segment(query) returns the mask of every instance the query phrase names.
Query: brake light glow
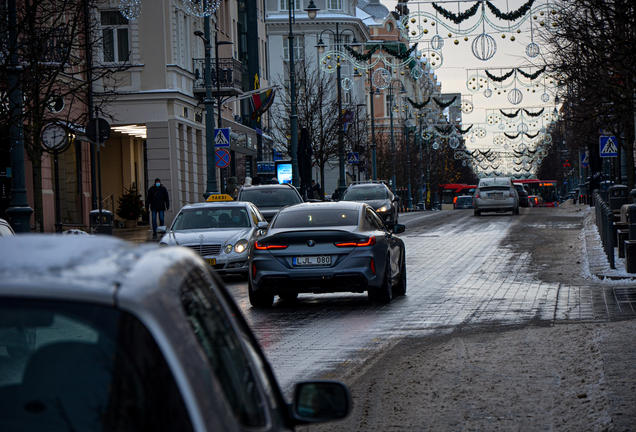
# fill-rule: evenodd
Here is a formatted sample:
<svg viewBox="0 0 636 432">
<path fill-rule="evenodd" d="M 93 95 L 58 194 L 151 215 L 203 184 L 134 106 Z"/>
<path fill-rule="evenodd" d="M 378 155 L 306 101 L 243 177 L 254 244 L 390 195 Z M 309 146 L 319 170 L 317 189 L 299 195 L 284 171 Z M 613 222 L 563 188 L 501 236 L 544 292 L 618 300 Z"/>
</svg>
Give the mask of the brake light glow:
<svg viewBox="0 0 636 432">
<path fill-rule="evenodd" d="M 376 237 L 374 236 L 368 237 L 370 238 L 360 240 L 356 242 L 344 242 L 334 243 L 335 246 L 340 247 L 360 247 L 371 246 L 376 244 Z"/>
<path fill-rule="evenodd" d="M 475 192 L 474 197 L 478 199 L 479 197 L 480 199 L 480 194 L 478 193 L 476 193 Z"/>
<path fill-rule="evenodd" d="M 287 245 L 276 245 L 278 244 L 263 245 L 256 241 L 254 245 L 255 249 L 260 250 L 278 250 L 285 249 L 289 246 Z"/>
</svg>

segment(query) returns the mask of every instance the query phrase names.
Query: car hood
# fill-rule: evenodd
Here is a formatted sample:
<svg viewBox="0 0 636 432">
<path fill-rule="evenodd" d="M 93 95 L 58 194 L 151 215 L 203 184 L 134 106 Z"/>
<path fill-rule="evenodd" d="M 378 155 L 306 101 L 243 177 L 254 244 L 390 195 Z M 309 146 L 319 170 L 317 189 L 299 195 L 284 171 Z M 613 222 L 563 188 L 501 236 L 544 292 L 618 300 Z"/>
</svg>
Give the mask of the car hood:
<svg viewBox="0 0 636 432">
<path fill-rule="evenodd" d="M 199 230 L 169 231 L 162 240 L 162 242 L 173 245 L 187 245 L 204 243 L 207 244 L 233 244 L 242 239 L 250 239 L 253 228 L 215 228 L 217 229 Z"/>
</svg>

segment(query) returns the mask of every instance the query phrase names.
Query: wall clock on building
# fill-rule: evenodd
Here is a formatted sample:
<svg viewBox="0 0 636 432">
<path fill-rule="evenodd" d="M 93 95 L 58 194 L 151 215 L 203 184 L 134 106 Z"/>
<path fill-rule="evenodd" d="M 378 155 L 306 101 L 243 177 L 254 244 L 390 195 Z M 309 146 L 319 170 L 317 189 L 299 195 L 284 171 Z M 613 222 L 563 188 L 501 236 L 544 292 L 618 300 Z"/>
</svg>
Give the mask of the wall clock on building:
<svg viewBox="0 0 636 432">
<path fill-rule="evenodd" d="M 41 134 L 42 144 L 45 149 L 49 151 L 55 151 L 60 152 L 64 150 L 69 141 L 69 135 L 67 129 L 61 123 L 53 122 L 46 125 L 43 129 Z"/>
</svg>

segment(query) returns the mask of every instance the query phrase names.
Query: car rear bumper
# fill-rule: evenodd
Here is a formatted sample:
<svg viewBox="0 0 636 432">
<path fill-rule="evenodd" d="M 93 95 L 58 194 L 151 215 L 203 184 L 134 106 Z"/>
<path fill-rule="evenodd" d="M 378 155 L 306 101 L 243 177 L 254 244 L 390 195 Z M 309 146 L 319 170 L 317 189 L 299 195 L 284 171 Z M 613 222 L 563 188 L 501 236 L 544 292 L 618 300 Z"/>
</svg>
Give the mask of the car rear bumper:
<svg viewBox="0 0 636 432">
<path fill-rule="evenodd" d="M 378 263 L 374 261 L 375 275 L 371 265 L 372 255 L 362 254 L 357 256 L 350 255 L 333 267 L 315 267 L 287 268 L 276 259 L 272 259 L 265 255 L 262 259 L 258 254 L 254 256 L 249 267 L 249 275 L 253 291 L 264 290 L 276 295 L 287 292 L 308 293 L 357 292 L 363 292 L 367 290 L 381 287 L 383 281 L 380 276 L 384 268 L 384 263 Z"/>
</svg>

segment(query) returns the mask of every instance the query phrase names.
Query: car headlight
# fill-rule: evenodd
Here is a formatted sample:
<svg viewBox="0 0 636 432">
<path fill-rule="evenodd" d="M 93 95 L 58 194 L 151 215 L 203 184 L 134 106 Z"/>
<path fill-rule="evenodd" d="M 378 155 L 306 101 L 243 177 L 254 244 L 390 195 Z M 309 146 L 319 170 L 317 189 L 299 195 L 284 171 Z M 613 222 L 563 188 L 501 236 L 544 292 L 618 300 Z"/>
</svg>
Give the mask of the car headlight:
<svg viewBox="0 0 636 432">
<path fill-rule="evenodd" d="M 233 245 L 229 244 L 224 247 L 224 252 L 227 254 L 231 253 L 233 249 Z"/>
<path fill-rule="evenodd" d="M 242 239 L 235 244 L 234 247 L 235 252 L 240 254 L 241 253 L 245 252 L 247 250 L 248 244 L 247 240 L 243 239 Z"/>
<path fill-rule="evenodd" d="M 388 211 L 388 207 L 386 206 L 382 206 L 384 207 L 379 207 L 381 208 L 377 209 L 377 212 L 384 212 Z"/>
</svg>

